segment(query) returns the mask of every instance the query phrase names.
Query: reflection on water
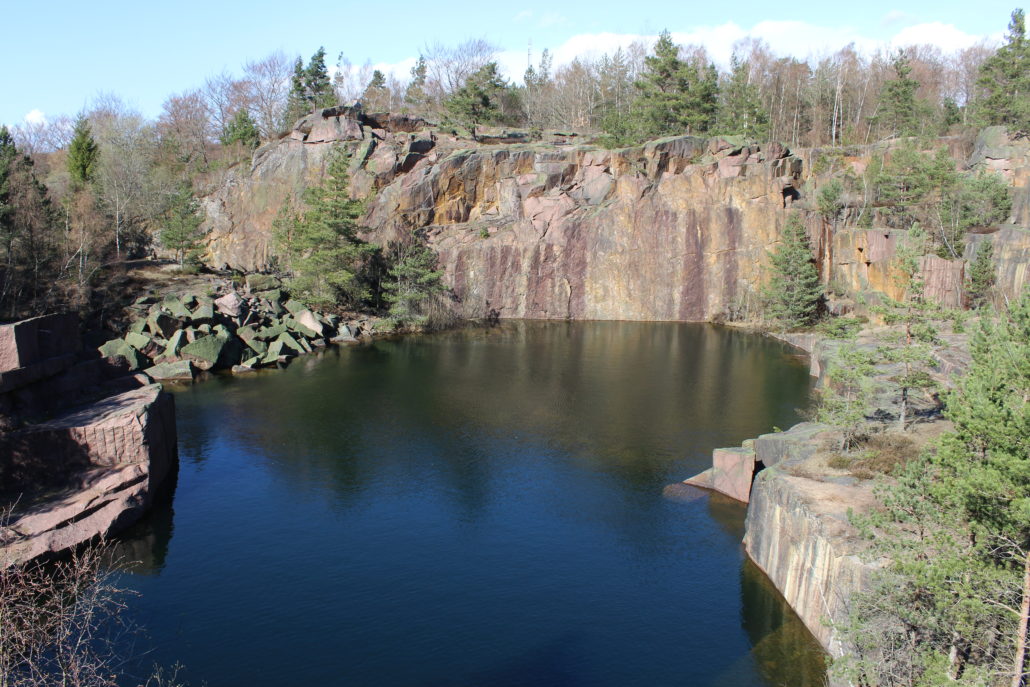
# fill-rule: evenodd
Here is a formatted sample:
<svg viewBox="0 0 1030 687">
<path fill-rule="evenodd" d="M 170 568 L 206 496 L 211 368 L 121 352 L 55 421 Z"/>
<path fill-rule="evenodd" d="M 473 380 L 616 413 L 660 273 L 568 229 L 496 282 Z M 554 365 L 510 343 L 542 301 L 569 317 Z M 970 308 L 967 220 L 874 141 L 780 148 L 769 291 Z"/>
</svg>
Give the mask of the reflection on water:
<svg viewBox="0 0 1030 687">
<path fill-rule="evenodd" d="M 712 449 L 792 422 L 808 391 L 807 370 L 785 347 L 758 337 L 704 325 L 620 323 L 512 323 L 500 327 L 378 342 L 369 346 L 330 350 L 280 371 L 212 381 L 177 393 L 181 466 L 173 506 L 170 500 L 124 541 L 141 564 L 126 580 L 142 593 L 136 611 L 153 636 L 158 661 L 186 663 L 192 679 L 215 685 L 342 684 L 425 685 L 805 684 L 821 673 L 803 668 L 795 655 L 813 651 L 811 637 L 795 630 L 775 593 L 740 575 L 743 507 L 708 493 L 687 500 L 662 499 L 662 487 L 705 468 Z"/>
</svg>

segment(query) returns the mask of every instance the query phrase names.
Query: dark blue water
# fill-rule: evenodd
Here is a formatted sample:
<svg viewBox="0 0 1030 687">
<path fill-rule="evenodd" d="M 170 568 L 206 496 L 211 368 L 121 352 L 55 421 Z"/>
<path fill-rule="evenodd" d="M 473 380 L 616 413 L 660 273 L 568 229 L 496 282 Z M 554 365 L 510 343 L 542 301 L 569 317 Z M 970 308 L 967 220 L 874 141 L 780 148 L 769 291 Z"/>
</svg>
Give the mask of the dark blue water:
<svg viewBox="0 0 1030 687">
<path fill-rule="evenodd" d="M 756 336 L 703 325 L 615 323 L 511 323 L 500 327 L 386 341 L 299 360 L 287 369 L 244 378 L 220 378 L 176 392 L 181 465 L 173 495 L 125 539 L 123 551 L 142 561 L 123 580 L 140 592 L 132 613 L 150 632 L 140 644 L 155 647 L 140 663 L 184 663 L 189 680 L 215 687 L 305 685 L 821 685 L 821 656 L 814 642 L 741 552 L 744 508 L 699 490 L 684 501 L 663 498 L 663 488 L 705 468 L 712 448 L 793 423 L 808 391 L 807 367 L 783 346 Z"/>
</svg>

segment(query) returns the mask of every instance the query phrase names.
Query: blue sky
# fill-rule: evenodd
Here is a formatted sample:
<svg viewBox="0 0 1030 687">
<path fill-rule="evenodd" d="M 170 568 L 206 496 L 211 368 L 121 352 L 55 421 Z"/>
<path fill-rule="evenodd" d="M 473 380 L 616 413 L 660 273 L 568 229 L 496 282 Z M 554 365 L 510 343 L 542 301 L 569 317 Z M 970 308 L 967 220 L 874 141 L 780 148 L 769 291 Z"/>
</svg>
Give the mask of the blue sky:
<svg viewBox="0 0 1030 687">
<path fill-rule="evenodd" d="M 6 28 L 0 46 L 0 123 L 16 124 L 30 117 L 74 115 L 102 91 L 117 94 L 148 117 L 155 117 L 167 95 L 201 85 L 205 78 L 224 70 L 238 72 L 241 64 L 279 49 L 307 58 L 323 44 L 332 64 L 341 50 L 353 64 L 368 61 L 402 75 L 426 43 L 455 44 L 469 38 L 484 38 L 501 47 L 501 62 L 513 77 L 522 74 L 530 41 L 535 55 L 549 47 L 559 63 L 582 51 L 605 52 L 636 37 L 652 36 L 667 27 L 679 41 L 703 42 L 717 60 L 727 57 L 733 42 L 746 34 L 766 38 L 775 52 L 803 57 L 855 41 L 862 49 L 916 42 L 936 42 L 949 51 L 985 37 L 1001 38 L 1014 5 L 1008 0 L 981 0 L 975 4 L 924 0 L 902 3 L 877 0 L 786 4 L 752 0 L 737 2 L 602 1 L 434 3 L 397 0 L 382 3 L 341 1 L 289 5 L 281 0 L 148 2 L 115 0 L 55 0 L 41 5 L 27 2 L 5 3 L 0 13 Z"/>
</svg>

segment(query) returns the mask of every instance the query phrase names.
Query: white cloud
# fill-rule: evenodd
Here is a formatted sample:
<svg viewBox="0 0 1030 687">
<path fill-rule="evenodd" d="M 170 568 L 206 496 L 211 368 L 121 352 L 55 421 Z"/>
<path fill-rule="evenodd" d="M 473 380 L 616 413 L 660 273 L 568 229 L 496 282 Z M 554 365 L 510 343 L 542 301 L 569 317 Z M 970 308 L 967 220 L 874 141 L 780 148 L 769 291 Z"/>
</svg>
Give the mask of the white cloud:
<svg viewBox="0 0 1030 687">
<path fill-rule="evenodd" d="M 880 23 L 881 26 L 886 27 L 893 25 L 911 22 L 914 18 L 912 15 L 902 10 L 895 9 L 888 12 L 881 18 Z"/>
<path fill-rule="evenodd" d="M 986 37 L 967 33 L 950 24 L 944 24 L 940 22 L 918 24 L 901 29 L 890 41 L 891 47 L 901 47 L 927 43 L 935 45 L 945 52 L 950 52 L 967 48 L 983 40 Z"/>
<path fill-rule="evenodd" d="M 42 124 L 47 122 L 45 113 L 38 109 L 33 109 L 24 116 L 24 121 L 29 124 Z"/>
<path fill-rule="evenodd" d="M 938 22 L 917 24 L 902 28 L 887 40 L 870 37 L 851 27 L 825 27 L 801 21 L 762 21 L 747 29 L 733 22 L 712 26 L 700 26 L 687 31 L 671 31 L 673 40 L 682 45 L 702 45 L 716 64 L 724 69 L 728 67 L 735 43 L 748 38 L 764 40 L 775 55 L 806 59 L 830 54 L 850 44 L 860 53 L 871 54 L 877 51 L 917 44 L 933 44 L 946 53 L 962 49 L 983 40 L 998 40 L 998 35 L 984 36 L 967 33 L 950 24 Z M 551 50 L 555 66 L 570 63 L 575 57 L 594 59 L 639 41 L 650 47 L 658 39 L 657 35 L 621 33 L 577 34 Z M 519 79 L 526 68 L 526 56 L 524 51 L 506 51 L 498 54 L 498 62 L 512 78 Z M 900 21 L 902 13 L 898 12 L 894 19 Z"/>
</svg>

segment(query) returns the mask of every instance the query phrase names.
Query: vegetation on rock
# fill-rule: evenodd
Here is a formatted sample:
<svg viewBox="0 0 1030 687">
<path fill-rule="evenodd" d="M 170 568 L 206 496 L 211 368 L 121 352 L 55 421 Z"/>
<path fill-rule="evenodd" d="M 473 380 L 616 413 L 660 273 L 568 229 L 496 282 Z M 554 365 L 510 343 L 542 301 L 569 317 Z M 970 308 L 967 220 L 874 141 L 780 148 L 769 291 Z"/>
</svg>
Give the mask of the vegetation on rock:
<svg viewBox="0 0 1030 687">
<path fill-rule="evenodd" d="M 764 292 L 766 306 L 766 316 L 789 329 L 810 325 L 816 321 L 823 290 L 815 264 L 806 229 L 800 215 L 793 213 L 788 216 L 777 250 L 769 255 L 771 274 Z"/>
<path fill-rule="evenodd" d="M 972 341 L 972 366 L 945 397 L 945 414 L 955 428 L 879 488 L 884 510 L 855 519 L 872 542 L 871 555 L 885 557 L 886 564 L 869 591 L 853 598 L 851 622 L 844 634 L 855 651 L 853 660 L 843 662 L 844 670 L 862 683 L 883 685 L 1008 684 L 1018 687 L 1026 676 L 1027 615 L 1030 601 L 1030 359 L 1030 292 L 1026 292 L 1007 314 L 982 319 Z"/>
<path fill-rule="evenodd" d="M 370 294 L 370 287 L 361 277 L 369 259 L 379 248 L 359 239 L 357 220 L 362 212 L 363 203 L 350 197 L 348 165 L 349 157 L 342 148 L 337 148 L 330 155 L 323 184 L 308 188 L 304 195 L 305 210 L 294 213 L 287 207 L 277 220 L 275 231 L 276 248 L 290 276 L 290 289 L 298 298 L 312 306 L 323 306 L 339 304 L 357 305 Z"/>
</svg>

